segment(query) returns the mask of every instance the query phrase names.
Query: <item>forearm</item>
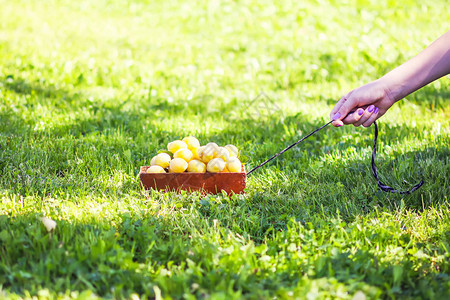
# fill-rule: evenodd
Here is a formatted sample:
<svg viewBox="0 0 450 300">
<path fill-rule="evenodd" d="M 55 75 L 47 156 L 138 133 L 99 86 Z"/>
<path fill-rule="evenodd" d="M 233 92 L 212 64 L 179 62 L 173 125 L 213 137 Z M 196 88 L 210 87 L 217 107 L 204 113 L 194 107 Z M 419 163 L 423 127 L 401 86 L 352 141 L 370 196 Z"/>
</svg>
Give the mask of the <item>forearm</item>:
<svg viewBox="0 0 450 300">
<path fill-rule="evenodd" d="M 416 56 L 400 66 L 388 73 L 380 79 L 386 83 L 389 95 L 392 100 L 397 101 L 435 80 L 450 73 L 450 31 L 447 32 Z"/>
</svg>

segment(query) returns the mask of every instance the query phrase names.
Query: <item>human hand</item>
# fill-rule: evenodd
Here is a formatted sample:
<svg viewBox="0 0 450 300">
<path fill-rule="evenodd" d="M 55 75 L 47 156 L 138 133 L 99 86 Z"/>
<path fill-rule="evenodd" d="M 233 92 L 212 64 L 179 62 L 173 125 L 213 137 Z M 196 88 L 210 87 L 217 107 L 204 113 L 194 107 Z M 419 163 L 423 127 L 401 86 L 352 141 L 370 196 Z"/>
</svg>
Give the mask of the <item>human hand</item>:
<svg viewBox="0 0 450 300">
<path fill-rule="evenodd" d="M 368 127 L 385 113 L 395 102 L 389 94 L 389 90 L 384 82 L 380 79 L 353 90 L 342 97 L 336 104 L 332 110 L 330 116 L 333 121 L 333 126 L 337 127 L 342 126 L 345 124 L 352 124 L 356 127 L 362 125 Z"/>
</svg>

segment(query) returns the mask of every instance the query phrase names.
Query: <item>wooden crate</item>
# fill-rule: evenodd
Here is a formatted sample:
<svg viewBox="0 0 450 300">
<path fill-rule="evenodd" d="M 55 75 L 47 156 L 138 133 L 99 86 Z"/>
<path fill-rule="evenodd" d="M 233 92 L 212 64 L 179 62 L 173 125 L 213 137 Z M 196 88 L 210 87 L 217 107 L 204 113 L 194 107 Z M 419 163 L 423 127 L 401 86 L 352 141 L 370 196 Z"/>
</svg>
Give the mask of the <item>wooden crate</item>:
<svg viewBox="0 0 450 300">
<path fill-rule="evenodd" d="M 212 173 L 208 172 L 204 173 L 191 173 L 187 172 L 181 173 L 145 173 L 149 166 L 142 166 L 140 169 L 140 180 L 145 189 L 152 189 L 170 191 L 178 191 L 182 190 L 191 191 L 195 191 L 199 190 L 205 193 L 210 193 L 214 194 L 221 193 L 222 190 L 228 193 L 242 194 L 246 186 L 246 173 L 244 165 L 240 173 L 233 173 L 229 172 L 225 173 Z"/>
</svg>

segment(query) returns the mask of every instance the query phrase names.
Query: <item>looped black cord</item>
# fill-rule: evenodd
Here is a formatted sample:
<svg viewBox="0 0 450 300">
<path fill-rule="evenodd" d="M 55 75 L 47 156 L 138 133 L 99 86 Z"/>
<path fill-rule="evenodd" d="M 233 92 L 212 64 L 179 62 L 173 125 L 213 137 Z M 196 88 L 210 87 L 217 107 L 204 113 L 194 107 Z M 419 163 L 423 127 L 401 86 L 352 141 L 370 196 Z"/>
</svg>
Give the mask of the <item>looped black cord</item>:
<svg viewBox="0 0 450 300">
<path fill-rule="evenodd" d="M 399 191 L 382 183 L 379 179 L 377 169 L 375 163 L 376 151 L 377 145 L 378 131 L 378 127 L 376 122 L 374 122 L 374 143 L 372 155 L 371 165 L 372 173 L 375 178 L 380 189 L 385 192 L 404 194 L 409 194 L 413 192 L 419 188 L 424 184 L 424 181 L 422 180 L 417 184 L 410 189 L 405 191 Z"/>
<path fill-rule="evenodd" d="M 376 122 L 374 122 L 374 143 L 372 155 L 371 165 L 372 173 L 375 178 L 380 189 L 385 192 L 404 194 L 409 194 L 420 188 L 424 183 L 423 179 L 417 184 L 410 189 L 405 191 L 399 191 L 382 183 L 379 179 L 377 169 L 375 163 L 376 152 L 378 133 L 378 127 Z M 316 129 L 307 135 L 296 142 L 290 145 L 281 151 L 254 168 L 247 172 L 247 176 L 259 168 L 263 166 L 272 160 L 276 158 L 288 150 L 300 143 L 314 134 L 327 126 L 333 122 L 331 121 Z"/>
</svg>

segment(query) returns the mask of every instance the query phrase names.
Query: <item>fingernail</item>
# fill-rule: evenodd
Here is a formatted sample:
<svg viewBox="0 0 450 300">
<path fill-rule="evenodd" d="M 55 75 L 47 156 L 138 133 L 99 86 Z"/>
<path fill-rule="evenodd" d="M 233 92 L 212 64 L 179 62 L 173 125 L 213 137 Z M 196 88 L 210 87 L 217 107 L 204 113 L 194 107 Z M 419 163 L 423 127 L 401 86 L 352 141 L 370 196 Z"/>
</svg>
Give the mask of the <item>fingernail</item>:
<svg viewBox="0 0 450 300">
<path fill-rule="evenodd" d="M 374 112 L 375 114 L 378 113 L 379 110 L 378 107 L 375 107 L 375 111 Z"/>
<path fill-rule="evenodd" d="M 358 115 L 362 116 L 361 115 L 365 112 L 364 111 L 363 109 L 359 109 L 358 111 Z"/>
<path fill-rule="evenodd" d="M 333 121 L 338 119 L 342 116 L 341 115 L 338 111 L 333 117 L 332 119 Z"/>
<path fill-rule="evenodd" d="M 368 108 L 368 110 L 370 113 L 374 110 L 375 106 L 374 105 L 370 105 Z"/>
<path fill-rule="evenodd" d="M 336 127 L 340 127 L 344 125 L 341 124 L 337 124 Z"/>
</svg>

